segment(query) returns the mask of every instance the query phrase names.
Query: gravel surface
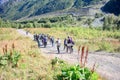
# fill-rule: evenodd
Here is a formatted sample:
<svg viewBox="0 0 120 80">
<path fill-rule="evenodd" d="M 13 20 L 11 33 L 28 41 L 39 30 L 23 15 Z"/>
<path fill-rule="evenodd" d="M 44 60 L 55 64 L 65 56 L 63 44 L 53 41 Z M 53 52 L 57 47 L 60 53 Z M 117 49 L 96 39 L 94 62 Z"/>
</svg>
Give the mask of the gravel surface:
<svg viewBox="0 0 120 80">
<path fill-rule="evenodd" d="M 102 52 L 89 52 L 87 63 L 87 65 L 86 66 L 90 68 L 92 68 L 92 67 L 96 61 L 97 68 L 96 69 L 96 70 L 99 74 L 107 80 L 120 80 L 120 75 L 119 77 L 120 73 L 120 54 L 118 53 L 109 53 L 101 51 Z M 77 52 L 77 50 L 75 50 L 72 54 L 68 53 L 67 54 L 65 50 L 64 52 L 62 45 L 61 48 L 61 53 L 59 54 L 57 54 L 56 46 L 52 47 L 50 46 L 52 45 L 48 44 L 47 48 L 42 48 L 41 46 L 40 50 L 46 55 L 50 58 L 59 57 L 59 58 L 64 60 L 72 64 L 79 64 L 79 59 L 78 61 L 79 56 Z M 27 36 L 31 38 L 32 39 L 33 39 L 33 35 L 29 33 L 28 35 L 25 33 L 27 32 L 21 29 L 20 29 L 16 31 L 18 31 L 18 33 L 19 33 L 23 35 L 23 36 Z"/>
</svg>

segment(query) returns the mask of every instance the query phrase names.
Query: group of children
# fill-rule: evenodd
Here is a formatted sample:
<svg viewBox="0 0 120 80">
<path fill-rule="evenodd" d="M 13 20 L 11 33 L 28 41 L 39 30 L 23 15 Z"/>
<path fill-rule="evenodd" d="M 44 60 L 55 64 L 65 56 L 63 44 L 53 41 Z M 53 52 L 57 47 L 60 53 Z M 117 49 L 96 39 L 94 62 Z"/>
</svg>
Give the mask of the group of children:
<svg viewBox="0 0 120 80">
<path fill-rule="evenodd" d="M 62 43 L 61 42 L 60 38 L 57 38 L 56 42 L 54 38 L 54 37 L 47 34 L 48 35 L 42 34 L 34 34 L 34 40 L 37 42 L 38 46 L 39 47 L 44 46 L 45 49 L 48 44 L 49 41 L 51 45 L 53 48 L 55 43 L 56 45 L 58 53 L 60 53 L 60 48 Z M 65 49 L 68 54 L 68 52 L 71 53 L 73 52 L 74 40 L 73 42 L 72 37 L 69 37 L 68 35 L 68 37 L 64 39 L 64 51 Z"/>
</svg>

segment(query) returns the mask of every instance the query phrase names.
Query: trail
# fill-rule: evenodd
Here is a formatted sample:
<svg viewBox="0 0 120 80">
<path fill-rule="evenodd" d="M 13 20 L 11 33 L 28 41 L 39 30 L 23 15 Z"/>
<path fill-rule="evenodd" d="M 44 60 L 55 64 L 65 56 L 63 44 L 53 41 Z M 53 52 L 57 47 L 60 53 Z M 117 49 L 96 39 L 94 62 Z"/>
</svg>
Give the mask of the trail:
<svg viewBox="0 0 120 80">
<path fill-rule="evenodd" d="M 97 72 L 103 77 L 108 80 L 120 80 L 120 75 L 119 77 L 120 73 L 120 54 L 118 53 L 119 54 L 115 53 L 117 54 L 112 53 L 100 52 L 89 52 L 87 64 L 87 67 L 92 68 L 92 67 L 94 64 L 96 62 L 98 66 L 96 69 Z M 66 61 L 72 64 L 77 64 L 79 63 L 78 58 L 77 50 L 75 50 L 72 54 L 68 53 L 66 53 L 63 49 L 63 47 L 61 47 L 61 53 L 59 54 L 57 54 L 56 46 L 52 47 L 49 43 L 48 46 L 46 48 L 42 48 L 41 46 L 40 50 L 44 53 L 46 53 L 44 54 L 50 58 L 53 57 L 57 57 Z M 22 35 L 25 36 L 27 36 L 31 38 L 32 39 L 33 39 L 33 35 L 29 33 L 27 34 L 29 35 L 26 35 L 26 31 L 25 31 L 22 29 L 18 29 L 17 32 Z"/>
</svg>

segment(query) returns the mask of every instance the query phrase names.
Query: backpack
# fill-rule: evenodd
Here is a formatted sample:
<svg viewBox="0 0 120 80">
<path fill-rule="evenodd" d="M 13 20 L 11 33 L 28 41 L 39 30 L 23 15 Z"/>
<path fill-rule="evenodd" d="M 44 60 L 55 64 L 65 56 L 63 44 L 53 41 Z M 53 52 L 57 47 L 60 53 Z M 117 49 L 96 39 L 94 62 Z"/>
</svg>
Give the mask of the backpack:
<svg viewBox="0 0 120 80">
<path fill-rule="evenodd" d="M 62 45 L 61 44 L 60 40 L 58 40 L 57 42 L 56 40 L 57 46 L 58 46 Z"/>
</svg>

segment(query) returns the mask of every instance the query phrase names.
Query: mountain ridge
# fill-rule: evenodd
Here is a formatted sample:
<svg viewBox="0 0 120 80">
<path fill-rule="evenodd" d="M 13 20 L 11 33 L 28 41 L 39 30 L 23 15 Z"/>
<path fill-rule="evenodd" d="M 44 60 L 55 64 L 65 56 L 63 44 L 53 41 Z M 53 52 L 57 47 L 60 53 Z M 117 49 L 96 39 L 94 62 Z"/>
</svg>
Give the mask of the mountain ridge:
<svg viewBox="0 0 120 80">
<path fill-rule="evenodd" d="M 0 17 L 4 19 L 15 20 L 17 20 L 24 17 L 28 17 L 28 18 L 30 17 L 37 16 L 48 13 L 53 12 L 65 10 L 74 9 L 78 10 L 84 7 L 89 7 L 87 6 L 99 4 L 99 2 L 106 1 L 108 0 L 5 0 L 5 3 L 4 0 L 0 0 L 0 1 L 2 4 L 0 6 Z"/>
<path fill-rule="evenodd" d="M 118 16 L 119 16 L 120 12 L 120 0 L 111 0 L 103 6 L 102 9 L 103 12 L 114 14 Z"/>
</svg>

